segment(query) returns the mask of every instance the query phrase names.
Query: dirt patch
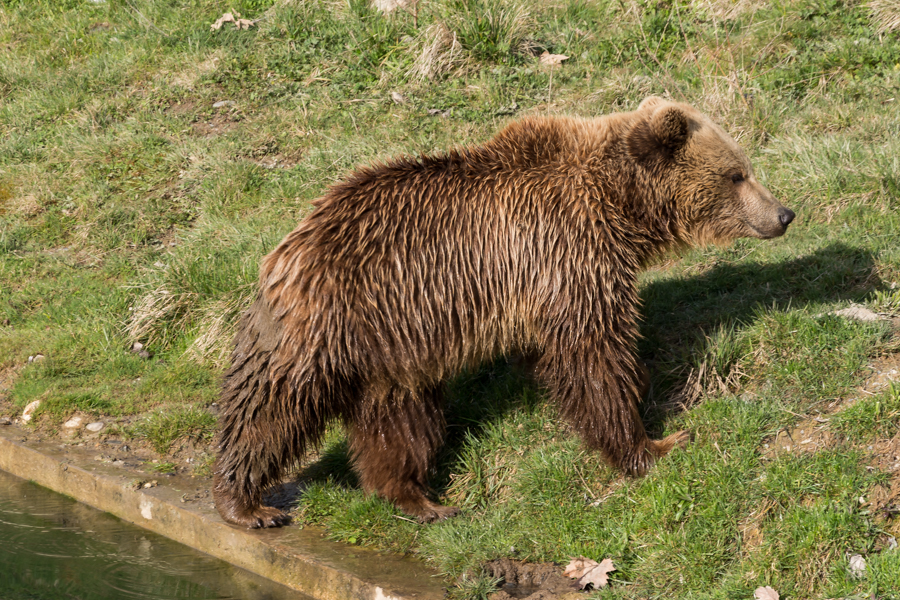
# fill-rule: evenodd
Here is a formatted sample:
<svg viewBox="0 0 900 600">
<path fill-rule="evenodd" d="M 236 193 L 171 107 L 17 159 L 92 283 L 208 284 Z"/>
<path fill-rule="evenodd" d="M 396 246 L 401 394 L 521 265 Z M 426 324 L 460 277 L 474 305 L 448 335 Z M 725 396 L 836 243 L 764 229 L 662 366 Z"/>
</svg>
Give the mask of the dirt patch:
<svg viewBox="0 0 900 600">
<path fill-rule="evenodd" d="M 783 452 L 812 451 L 833 446 L 841 440 L 829 428 L 829 416 L 847 408 L 862 397 L 872 396 L 886 391 L 890 385 L 900 383 L 900 353 L 894 353 L 870 362 L 866 367 L 868 374 L 863 384 L 857 389 L 858 395 L 845 399 L 836 399 L 824 407 L 818 414 L 806 417 L 791 428 L 786 428 L 778 432 L 775 437 L 764 441 L 762 453 L 765 457 L 772 458 Z M 875 446 L 882 445 L 890 441 L 880 439 Z"/>
<path fill-rule="evenodd" d="M 805 419 L 792 428 L 786 428 L 778 432 L 775 437 L 765 442 L 763 446 L 763 455 L 769 458 L 773 458 L 779 454 L 800 451 L 813 452 L 820 449 L 833 446 L 836 442 L 835 436 L 828 427 L 828 419 L 821 416 Z"/>
<path fill-rule="evenodd" d="M 760 505 L 754 510 L 740 523 L 739 528 L 741 535 L 741 554 L 747 558 L 757 549 L 761 546 L 764 540 L 763 529 L 763 525 L 767 516 L 772 510 L 778 506 L 777 502 L 771 499 L 764 499 Z"/>
<path fill-rule="evenodd" d="M 844 441 L 844 437 L 831 431 L 829 427 L 829 417 L 845 409 L 861 398 L 884 393 L 891 386 L 900 384 L 900 353 L 894 353 L 870 362 L 867 366 L 868 373 L 856 396 L 845 399 L 838 399 L 825 406 L 819 414 L 806 417 L 792 427 L 781 430 L 774 437 L 765 441 L 762 451 L 764 457 L 774 458 L 783 453 L 798 452 L 813 452 L 819 449 L 832 447 Z M 855 445 L 864 452 L 866 469 L 888 474 L 889 478 L 884 484 L 875 486 L 869 492 L 867 497 L 860 498 L 860 505 L 869 511 L 885 530 L 884 540 L 893 540 L 900 535 L 900 434 L 890 439 L 879 438 L 872 442 L 863 441 Z M 742 526 L 741 532 L 745 548 L 751 549 L 762 542 L 760 525 L 768 509 L 763 505 Z M 881 545 L 888 548 L 888 542 L 884 541 Z"/>
<path fill-rule="evenodd" d="M 191 125 L 193 134 L 204 137 L 212 137 L 226 133 L 236 128 L 239 122 L 228 112 L 218 112 L 209 119 L 196 121 Z"/>
<path fill-rule="evenodd" d="M 256 141 L 248 152 L 237 156 L 236 158 L 247 160 L 265 169 L 290 168 L 299 163 L 302 158 L 302 154 L 299 150 L 289 151 L 286 152 L 280 145 L 277 139 L 271 136 L 266 136 Z"/>
<path fill-rule="evenodd" d="M 201 106 L 196 100 L 186 100 L 186 101 L 175 103 L 169 106 L 166 110 L 167 113 L 174 116 L 178 116 L 193 115 L 201 111 Z"/>
<path fill-rule="evenodd" d="M 583 594 L 576 591 L 573 580 L 563 575 L 563 568 L 553 563 L 531 563 L 503 558 L 488 562 L 484 565 L 485 571 L 491 576 L 502 580 L 500 590 L 489 596 L 490 600 L 557 600 L 582 598 Z"/>
<path fill-rule="evenodd" d="M 864 394 L 871 395 L 887 390 L 891 384 L 900 383 L 900 353 L 895 353 L 881 358 L 866 366 L 871 372 L 861 389 Z M 898 329 L 900 329 L 900 319 L 895 319 L 898 323 Z"/>
<path fill-rule="evenodd" d="M 882 485 L 876 486 L 870 491 L 868 498 L 863 498 L 864 504 L 875 518 L 881 521 L 887 533 L 895 537 L 900 537 L 900 492 L 900 434 L 889 440 L 879 440 L 870 446 L 870 452 L 869 467 L 890 474 L 890 479 Z"/>
</svg>

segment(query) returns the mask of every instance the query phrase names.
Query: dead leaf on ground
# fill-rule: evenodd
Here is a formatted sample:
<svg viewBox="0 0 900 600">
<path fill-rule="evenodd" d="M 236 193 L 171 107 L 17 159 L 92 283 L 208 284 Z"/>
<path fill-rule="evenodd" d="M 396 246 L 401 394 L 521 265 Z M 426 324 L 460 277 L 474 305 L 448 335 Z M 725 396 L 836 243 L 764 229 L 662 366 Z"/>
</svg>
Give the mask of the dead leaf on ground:
<svg viewBox="0 0 900 600">
<path fill-rule="evenodd" d="M 779 593 L 769 586 L 764 586 L 762 587 L 758 587 L 754 592 L 754 600 L 779 600 Z"/>
<path fill-rule="evenodd" d="M 544 51 L 540 56 L 540 64 L 543 66 L 556 66 L 560 65 L 562 61 L 566 60 L 570 57 L 560 54 L 551 54 L 547 51 Z"/>
<path fill-rule="evenodd" d="M 406 101 L 406 99 L 401 93 L 394 91 L 391 92 L 391 97 L 394 103 L 399 104 L 404 104 Z"/>
<path fill-rule="evenodd" d="M 608 573 L 616 570 L 611 559 L 607 558 L 599 563 L 591 559 L 583 557 L 572 559 L 565 569 L 564 575 L 569 577 L 578 579 L 577 584 L 579 589 L 583 589 L 588 585 L 593 585 L 595 590 L 605 587 L 608 582 Z"/>
<path fill-rule="evenodd" d="M 240 14 L 236 13 L 226 12 L 217 20 L 211 26 L 211 31 L 219 30 L 225 23 L 233 23 L 237 29 L 248 29 L 256 23 L 252 20 L 240 18 Z"/>
</svg>

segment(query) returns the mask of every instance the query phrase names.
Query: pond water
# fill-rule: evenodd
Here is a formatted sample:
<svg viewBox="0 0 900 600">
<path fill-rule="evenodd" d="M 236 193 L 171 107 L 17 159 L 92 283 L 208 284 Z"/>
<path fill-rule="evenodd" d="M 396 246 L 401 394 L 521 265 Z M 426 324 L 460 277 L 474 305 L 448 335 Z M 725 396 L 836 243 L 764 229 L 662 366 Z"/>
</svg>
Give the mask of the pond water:
<svg viewBox="0 0 900 600">
<path fill-rule="evenodd" d="M 209 599 L 264 600 L 311 600 L 306 596 L 156 534 L 149 532 L 34 484 L 0 471 L 0 597 L 4 600 Z"/>
</svg>

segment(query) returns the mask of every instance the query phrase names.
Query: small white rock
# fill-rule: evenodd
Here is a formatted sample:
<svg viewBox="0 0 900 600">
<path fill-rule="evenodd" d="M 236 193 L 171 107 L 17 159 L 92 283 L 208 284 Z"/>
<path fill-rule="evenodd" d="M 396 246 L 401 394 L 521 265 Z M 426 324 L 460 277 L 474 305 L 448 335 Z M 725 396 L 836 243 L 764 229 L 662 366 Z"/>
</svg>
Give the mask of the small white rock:
<svg viewBox="0 0 900 600">
<path fill-rule="evenodd" d="M 866 559 L 859 554 L 852 554 L 849 560 L 849 567 L 852 575 L 857 578 L 861 578 L 865 575 L 866 569 Z"/>
<path fill-rule="evenodd" d="M 105 423 L 101 422 L 94 422 L 87 425 L 86 424 L 86 429 L 92 432 L 98 432 L 103 429 Z"/>
<path fill-rule="evenodd" d="M 34 412 L 40 405 L 40 400 L 35 400 L 27 405 L 24 410 L 21 418 L 23 422 L 27 423 L 31 420 Z"/>
<path fill-rule="evenodd" d="M 218 101 L 213 104 L 213 108 L 221 108 L 235 105 L 235 102 L 230 100 L 221 100 L 223 101 Z"/>
<path fill-rule="evenodd" d="M 63 427 L 73 429 L 81 427 L 83 421 L 83 417 L 79 416 L 75 416 L 68 420 L 63 424 Z"/>
<path fill-rule="evenodd" d="M 865 307 L 858 305 L 851 305 L 850 307 L 830 313 L 838 316 L 863 321 L 877 321 L 885 318 Z"/>
</svg>

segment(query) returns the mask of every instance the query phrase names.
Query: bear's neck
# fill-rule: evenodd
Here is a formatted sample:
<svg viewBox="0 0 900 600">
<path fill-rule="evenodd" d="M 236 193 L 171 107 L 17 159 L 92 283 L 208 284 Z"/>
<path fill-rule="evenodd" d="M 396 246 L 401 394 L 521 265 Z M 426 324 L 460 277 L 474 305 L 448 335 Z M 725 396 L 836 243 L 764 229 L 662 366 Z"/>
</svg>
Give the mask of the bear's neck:
<svg viewBox="0 0 900 600">
<path fill-rule="evenodd" d="M 464 153 L 470 175 L 492 173 L 500 179 L 517 182 L 515 187 L 529 187 L 557 197 L 547 208 L 552 211 L 554 203 L 572 204 L 575 210 L 545 216 L 578 220 L 566 226 L 584 230 L 593 230 L 615 243 L 615 247 L 640 262 L 645 262 L 670 249 L 683 244 L 680 223 L 672 191 L 665 178 L 641 168 L 625 151 L 623 141 L 632 124 L 627 113 L 587 119 L 564 117 L 532 117 L 513 122 L 486 144 Z"/>
<path fill-rule="evenodd" d="M 679 216 L 670 174 L 650 172 L 634 161 L 624 149 L 623 139 L 631 124 L 622 119 L 622 114 L 587 120 L 571 120 L 568 129 L 574 133 L 566 143 L 555 145 L 560 154 L 557 164 L 566 165 L 575 178 L 583 182 L 584 200 L 596 226 L 606 227 L 620 247 L 627 247 L 640 262 L 645 262 L 659 255 L 684 244 L 683 228 Z"/>
</svg>

